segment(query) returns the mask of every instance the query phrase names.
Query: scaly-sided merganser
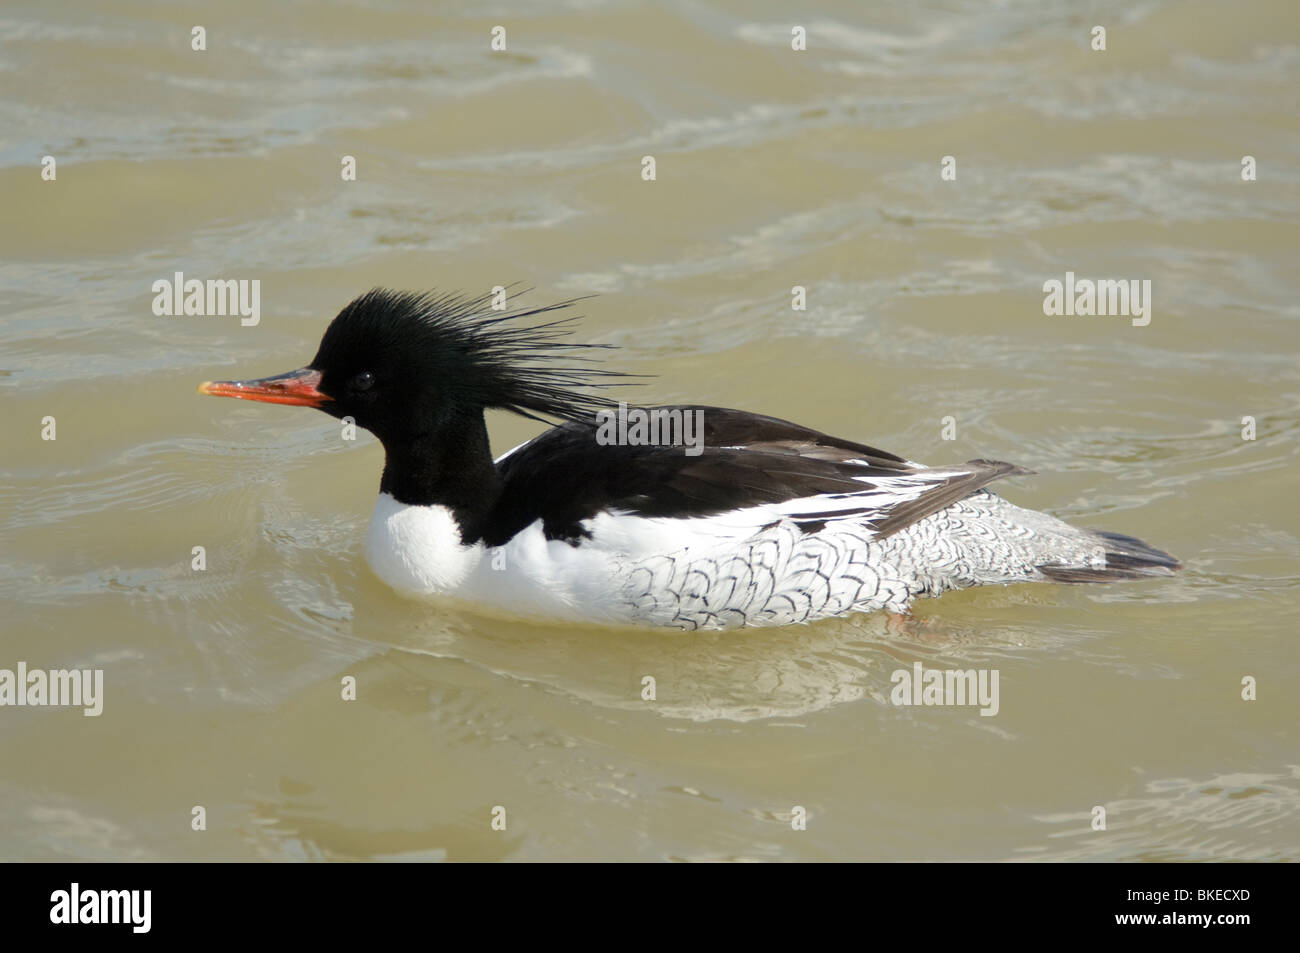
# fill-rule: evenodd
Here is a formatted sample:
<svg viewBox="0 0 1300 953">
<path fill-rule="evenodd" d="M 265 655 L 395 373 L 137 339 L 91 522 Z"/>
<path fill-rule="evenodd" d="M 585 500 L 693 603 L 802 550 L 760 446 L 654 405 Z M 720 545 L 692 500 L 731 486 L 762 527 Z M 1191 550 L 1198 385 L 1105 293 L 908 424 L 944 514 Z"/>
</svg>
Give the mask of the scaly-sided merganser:
<svg viewBox="0 0 1300 953">
<path fill-rule="evenodd" d="M 646 444 L 645 428 L 615 429 L 609 403 L 575 388 L 623 383 L 626 376 L 593 368 L 572 353 L 589 345 L 562 343 L 574 318 L 528 321 L 573 302 L 528 310 L 491 311 L 487 300 L 376 289 L 353 300 L 330 324 L 309 366 L 263 380 L 204 382 L 200 393 L 317 408 L 370 430 L 385 447 L 385 465 L 366 546 L 367 561 L 384 582 L 405 596 L 454 598 L 499 612 L 556 620 L 712 629 L 802 622 L 857 611 L 907 611 L 912 598 L 975 585 L 1029 581 L 1097 582 L 1169 575 L 1181 566 L 1175 558 L 1130 536 L 1075 528 L 1049 515 L 1017 507 L 984 488 L 996 478 L 1032 472 L 988 459 L 935 468 L 779 419 L 736 410 L 694 406 L 647 408 L 661 422 L 699 421 L 703 438 L 693 447 L 676 437 Z M 484 416 L 486 407 L 556 418 L 564 422 L 493 461 Z"/>
</svg>

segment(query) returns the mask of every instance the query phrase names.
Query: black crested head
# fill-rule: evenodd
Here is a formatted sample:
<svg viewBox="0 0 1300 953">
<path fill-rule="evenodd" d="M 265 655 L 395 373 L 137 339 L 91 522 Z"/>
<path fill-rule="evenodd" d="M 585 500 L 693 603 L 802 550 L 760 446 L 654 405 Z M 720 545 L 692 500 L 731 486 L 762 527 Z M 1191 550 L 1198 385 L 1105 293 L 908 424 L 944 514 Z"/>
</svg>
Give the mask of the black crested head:
<svg viewBox="0 0 1300 953">
<path fill-rule="evenodd" d="M 480 417 L 484 408 L 501 408 L 526 416 L 592 421 L 596 411 L 609 403 L 578 388 L 614 386 L 633 376 L 593 367 L 584 352 L 608 346 L 565 343 L 577 316 L 541 321 L 528 320 L 570 307 L 576 299 L 542 307 L 492 310 L 490 294 L 475 298 L 452 294 L 401 292 L 377 287 L 350 302 L 330 324 L 309 367 L 321 373 L 320 390 L 331 398 L 319 407 L 337 417 L 349 416 L 385 443 L 406 441 Z"/>
</svg>

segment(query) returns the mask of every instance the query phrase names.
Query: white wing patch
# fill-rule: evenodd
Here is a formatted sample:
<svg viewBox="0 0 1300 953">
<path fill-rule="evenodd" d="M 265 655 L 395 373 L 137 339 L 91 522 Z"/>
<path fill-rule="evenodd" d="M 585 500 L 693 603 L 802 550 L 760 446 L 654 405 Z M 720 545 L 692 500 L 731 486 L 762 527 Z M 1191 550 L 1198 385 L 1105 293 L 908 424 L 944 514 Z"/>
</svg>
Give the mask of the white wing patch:
<svg viewBox="0 0 1300 953">
<path fill-rule="evenodd" d="M 897 477 L 857 477 L 853 479 L 870 485 L 870 489 L 859 493 L 827 494 L 790 500 L 763 507 L 771 513 L 797 521 L 850 520 L 870 525 L 884 520 L 898 505 L 915 501 L 954 477 L 970 474 L 968 470 L 934 469 Z"/>
</svg>

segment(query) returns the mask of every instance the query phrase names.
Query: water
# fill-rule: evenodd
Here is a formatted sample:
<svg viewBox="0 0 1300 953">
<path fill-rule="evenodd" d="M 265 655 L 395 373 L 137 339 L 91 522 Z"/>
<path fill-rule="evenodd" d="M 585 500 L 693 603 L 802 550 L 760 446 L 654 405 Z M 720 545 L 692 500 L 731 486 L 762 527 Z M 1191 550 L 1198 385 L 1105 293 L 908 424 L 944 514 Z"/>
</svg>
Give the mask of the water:
<svg viewBox="0 0 1300 953">
<path fill-rule="evenodd" d="M 104 668 L 105 710 L 0 709 L 0 857 L 7 859 L 368 859 L 1155 860 L 1300 859 L 1300 753 L 1297 749 L 1297 320 L 1300 11 L 1288 0 L 1246 2 L 819 4 L 803 17 L 810 49 L 792 53 L 787 9 L 778 3 L 498 2 L 464 15 L 456 4 L 273 5 L 239 1 L 204 10 L 207 52 L 189 49 L 194 13 L 169 6 L 13 3 L 0 11 L 0 388 L 4 389 L 0 667 Z M 405 603 L 374 580 L 361 556 L 382 457 L 371 438 L 342 442 L 336 421 L 306 410 L 200 398 L 199 380 L 283 372 L 307 362 L 329 317 L 371 285 L 480 291 L 516 280 L 536 303 L 584 294 L 585 336 L 620 345 L 612 366 L 655 376 L 645 398 L 734 406 L 785 417 L 934 464 L 989 456 L 1039 471 L 1000 487 L 1013 500 L 1088 526 L 1136 534 L 1185 560 L 1178 578 L 1110 587 L 1022 586 L 963 592 L 920 602 L 911 621 L 866 616 L 788 629 L 698 635 L 530 625 Z M 891 672 L 913 665 L 999 670 L 1000 712 L 891 705 Z M 1041 284 L 1064 275 L 1152 280 L 1152 319 L 1043 316 Z M 154 316 L 151 284 L 173 275 L 260 279 L 262 318 Z M 495 414 L 489 421 L 498 451 L 537 432 L 534 423 Z M 1093 24 L 1108 26 L 1107 52 L 1088 49 Z M 488 50 L 494 24 L 507 27 L 507 52 Z M 941 156 L 956 156 L 957 180 L 939 181 Z M 792 286 L 808 288 L 808 311 L 790 310 Z M 657 157 L 657 181 L 641 181 L 641 156 Z M 1240 180 L 1245 154 L 1258 160 L 1258 182 Z M 642 676 L 657 678 L 657 701 L 640 700 Z M 342 156 L 357 158 L 357 181 L 341 181 Z M 1258 679 L 1258 701 L 1242 701 L 1242 677 Z M 57 180 L 40 179 L 44 154 L 57 157 Z M 190 830 L 193 806 L 207 809 L 207 831 Z M 340 700 L 343 677 L 357 679 L 357 701 Z M 42 417 L 56 417 L 57 440 L 41 440 Z M 490 829 L 493 807 L 507 808 L 507 830 Z M 1096 805 L 1107 809 L 1106 832 L 1089 827 Z"/>
</svg>

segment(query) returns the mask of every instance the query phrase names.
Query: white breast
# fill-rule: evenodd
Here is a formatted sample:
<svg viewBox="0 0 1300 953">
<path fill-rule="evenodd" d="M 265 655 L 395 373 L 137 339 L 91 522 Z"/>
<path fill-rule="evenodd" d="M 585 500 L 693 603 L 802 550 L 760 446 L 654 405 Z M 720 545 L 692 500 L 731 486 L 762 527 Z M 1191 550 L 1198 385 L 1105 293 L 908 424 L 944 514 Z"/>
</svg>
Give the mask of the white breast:
<svg viewBox="0 0 1300 953">
<path fill-rule="evenodd" d="M 406 506 L 385 493 L 380 495 L 371 520 L 366 547 L 366 559 L 378 577 L 401 594 L 422 598 L 451 598 L 502 613 L 555 620 L 595 622 L 628 622 L 627 607 L 620 593 L 622 560 L 603 546 L 574 547 L 563 541 L 545 539 L 540 520 L 522 530 L 500 548 L 462 544 L 455 519 L 445 506 Z"/>
<path fill-rule="evenodd" d="M 462 546 L 455 518 L 447 508 L 440 506 L 412 506 L 400 503 L 387 493 L 380 493 L 367 534 L 366 559 L 378 576 L 391 587 L 401 592 L 422 595 L 449 593 L 460 590 L 484 558 L 483 546 Z"/>
</svg>

